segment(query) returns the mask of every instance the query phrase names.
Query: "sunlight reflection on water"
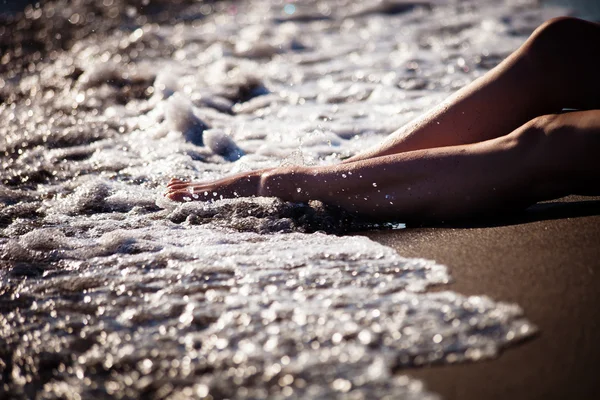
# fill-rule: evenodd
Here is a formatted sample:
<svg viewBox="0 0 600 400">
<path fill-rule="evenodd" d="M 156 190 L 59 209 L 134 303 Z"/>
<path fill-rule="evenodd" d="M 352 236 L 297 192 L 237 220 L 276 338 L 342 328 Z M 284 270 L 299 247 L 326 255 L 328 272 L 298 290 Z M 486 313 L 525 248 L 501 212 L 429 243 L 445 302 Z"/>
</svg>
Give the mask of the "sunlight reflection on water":
<svg viewBox="0 0 600 400">
<path fill-rule="evenodd" d="M 220 398 L 436 398 L 420 382 L 403 375 L 410 366 L 492 358 L 502 348 L 536 332 L 518 306 L 451 292 L 425 293 L 426 287 L 450 281 L 445 267 L 428 260 L 402 258 L 392 250 L 362 237 L 335 236 L 359 224 L 352 216 L 317 203 L 298 205 L 271 199 L 243 199 L 175 204 L 161 197 L 169 177 L 209 180 L 231 173 L 284 164 L 326 164 L 336 162 L 370 146 L 446 96 L 486 72 L 524 41 L 524 35 L 558 11 L 521 2 L 461 4 L 432 7 L 426 3 L 316 1 L 282 5 L 261 1 L 207 4 L 178 4 L 162 14 L 160 7 L 145 13 L 122 2 L 105 1 L 98 11 L 89 1 L 66 6 L 64 15 L 29 7 L 25 17 L 29 28 L 64 38 L 42 50 L 25 46 L 5 52 L 0 71 L 0 152 L 2 164 L 0 194 L 0 354 L 1 394 L 12 397 L 73 398 L 101 397 Z M 387 223 L 385 229 L 404 229 L 403 223 Z M 41 34 L 29 43 L 52 41 Z"/>
</svg>

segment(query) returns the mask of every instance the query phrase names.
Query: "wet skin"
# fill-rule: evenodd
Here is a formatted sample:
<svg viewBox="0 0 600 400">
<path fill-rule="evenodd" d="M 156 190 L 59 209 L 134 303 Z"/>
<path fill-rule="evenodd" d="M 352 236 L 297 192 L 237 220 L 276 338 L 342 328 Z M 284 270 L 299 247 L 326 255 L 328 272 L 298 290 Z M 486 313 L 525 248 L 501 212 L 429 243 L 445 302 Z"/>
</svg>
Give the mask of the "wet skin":
<svg viewBox="0 0 600 400">
<path fill-rule="evenodd" d="M 456 93 L 428 113 L 392 134 L 379 146 L 333 166 L 305 167 L 283 167 L 242 173 L 207 183 L 192 183 L 174 179 L 169 182 L 166 197 L 176 201 L 207 201 L 220 198 L 268 196 L 299 202 L 315 199 L 373 218 L 448 219 L 526 207 L 536 202 L 571 194 L 600 194 L 600 161 L 597 155 L 600 150 L 600 54 L 600 25 L 572 18 L 558 18 L 541 25 L 522 46 L 491 71 Z M 578 108 L 577 112 L 559 113 L 563 108 Z"/>
</svg>

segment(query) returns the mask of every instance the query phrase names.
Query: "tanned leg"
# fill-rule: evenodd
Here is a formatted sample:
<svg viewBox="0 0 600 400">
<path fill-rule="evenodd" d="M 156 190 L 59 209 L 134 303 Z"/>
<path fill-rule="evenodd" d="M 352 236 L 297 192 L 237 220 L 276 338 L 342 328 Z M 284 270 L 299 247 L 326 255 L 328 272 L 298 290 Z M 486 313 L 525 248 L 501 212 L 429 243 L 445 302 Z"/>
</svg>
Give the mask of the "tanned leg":
<svg viewBox="0 0 600 400">
<path fill-rule="evenodd" d="M 415 150 L 480 142 L 507 134 L 537 116 L 558 112 L 564 108 L 591 109 L 600 108 L 600 25 L 573 18 L 563 18 L 552 19 L 539 27 L 521 47 L 488 73 L 454 94 L 433 110 L 392 134 L 380 146 L 344 161 L 351 162 L 386 155 Z"/>
<path fill-rule="evenodd" d="M 526 207 L 536 202 L 575 193 L 600 194 L 600 109 L 539 117 L 507 135 L 480 143 L 413 151 L 327 167 L 297 168 L 282 168 L 264 174 L 258 189 L 258 195 L 275 196 L 290 201 L 306 201 L 314 198 L 365 216 L 386 219 L 427 219 L 442 220 Z"/>
<path fill-rule="evenodd" d="M 395 135 L 376 151 L 362 155 L 337 166 L 282 168 L 245 173 L 206 183 L 187 183 L 175 180 L 170 183 L 167 197 L 177 201 L 194 200 L 204 201 L 222 197 L 276 196 L 289 201 L 320 200 L 370 217 L 402 219 L 446 219 L 505 209 L 520 208 L 541 200 L 559 197 L 572 193 L 599 194 L 600 168 L 600 110 L 534 117 L 564 107 L 585 109 L 600 108 L 600 79 L 597 73 L 600 66 L 600 26 L 568 17 L 551 21 L 537 30 L 522 48 L 485 76 L 459 92 L 412 127 Z"/>
<path fill-rule="evenodd" d="M 365 216 L 386 219 L 427 219 L 440 220 L 470 216 L 482 213 L 523 208 L 538 201 L 561 197 L 570 194 L 600 195 L 600 109 L 538 117 L 507 135 L 479 143 L 413 151 L 331 166 L 321 167 L 287 167 L 236 175 L 215 182 L 189 185 L 174 182 L 166 196 L 176 201 L 217 199 L 221 197 L 273 196 L 289 201 L 301 202 L 316 199 Z"/>
</svg>

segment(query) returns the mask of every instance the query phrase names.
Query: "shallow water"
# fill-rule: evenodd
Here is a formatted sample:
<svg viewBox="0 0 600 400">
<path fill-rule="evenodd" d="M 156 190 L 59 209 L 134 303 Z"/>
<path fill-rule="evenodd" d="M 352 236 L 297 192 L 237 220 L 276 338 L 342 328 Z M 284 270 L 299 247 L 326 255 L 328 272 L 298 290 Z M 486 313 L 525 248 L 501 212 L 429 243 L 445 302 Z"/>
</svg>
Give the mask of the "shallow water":
<svg viewBox="0 0 600 400">
<path fill-rule="evenodd" d="M 330 164 L 368 147 L 486 71 L 515 49 L 540 22 L 560 11 L 520 1 L 482 3 L 308 1 L 296 4 L 260 1 L 180 4 L 169 12 L 138 9 L 128 3 L 105 1 L 101 7 L 84 1 L 78 6 L 28 8 L 20 24 L 41 43 L 59 27 L 69 39 L 41 50 L 25 45 L 4 51 L 0 79 L 0 180 L 0 398 L 265 398 L 438 398 L 421 383 L 406 376 L 411 366 L 495 357 L 500 349 L 536 332 L 518 306 L 451 292 L 426 292 L 427 287 L 450 281 L 446 267 L 427 260 L 402 258 L 391 249 L 359 236 L 338 236 L 346 231 L 365 227 L 365 222 L 316 202 L 295 205 L 275 199 L 243 199 L 175 204 L 161 197 L 169 177 L 206 180 L 236 172 L 285 164 Z"/>
</svg>

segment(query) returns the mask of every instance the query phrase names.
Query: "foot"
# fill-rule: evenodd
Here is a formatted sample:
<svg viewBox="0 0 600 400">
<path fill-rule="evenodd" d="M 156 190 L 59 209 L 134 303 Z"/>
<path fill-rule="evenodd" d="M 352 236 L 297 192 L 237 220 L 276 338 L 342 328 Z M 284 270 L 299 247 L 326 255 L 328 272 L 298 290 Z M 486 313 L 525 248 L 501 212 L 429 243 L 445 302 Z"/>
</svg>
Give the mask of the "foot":
<svg viewBox="0 0 600 400">
<path fill-rule="evenodd" d="M 206 201 L 217 200 L 225 198 L 246 197 L 250 197 L 258 195 L 259 187 L 262 171 L 253 171 L 239 174 L 211 182 L 188 182 L 175 178 L 171 179 L 167 186 L 167 191 L 164 195 L 169 199 L 182 202 L 189 201 Z"/>
</svg>

